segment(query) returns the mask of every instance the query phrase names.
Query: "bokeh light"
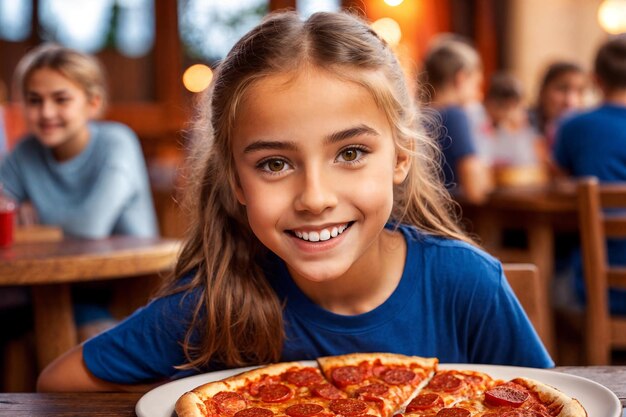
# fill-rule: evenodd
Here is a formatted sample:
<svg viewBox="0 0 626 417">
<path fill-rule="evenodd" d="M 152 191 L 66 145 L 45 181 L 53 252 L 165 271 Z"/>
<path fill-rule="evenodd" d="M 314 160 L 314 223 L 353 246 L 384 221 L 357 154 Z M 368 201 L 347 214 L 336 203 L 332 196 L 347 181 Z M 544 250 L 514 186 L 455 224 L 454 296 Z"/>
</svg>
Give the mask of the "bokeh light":
<svg viewBox="0 0 626 417">
<path fill-rule="evenodd" d="M 385 3 L 390 6 L 394 7 L 400 5 L 405 0 L 384 0 Z"/>
<path fill-rule="evenodd" d="M 611 34 L 618 34 L 626 32 L 626 0 L 604 0 L 598 10 L 598 20 L 601 27 L 607 32 Z"/>
<path fill-rule="evenodd" d="M 371 24 L 373 30 L 383 39 L 391 46 L 397 46 L 401 40 L 402 34 L 400 26 L 395 20 L 391 18 L 386 17 L 377 20 Z"/>
<path fill-rule="evenodd" d="M 183 75 L 183 83 L 186 89 L 192 92 L 197 93 L 202 91 L 206 89 L 209 85 L 213 77 L 213 71 L 207 65 L 201 64 L 195 64 L 186 69 Z"/>
</svg>

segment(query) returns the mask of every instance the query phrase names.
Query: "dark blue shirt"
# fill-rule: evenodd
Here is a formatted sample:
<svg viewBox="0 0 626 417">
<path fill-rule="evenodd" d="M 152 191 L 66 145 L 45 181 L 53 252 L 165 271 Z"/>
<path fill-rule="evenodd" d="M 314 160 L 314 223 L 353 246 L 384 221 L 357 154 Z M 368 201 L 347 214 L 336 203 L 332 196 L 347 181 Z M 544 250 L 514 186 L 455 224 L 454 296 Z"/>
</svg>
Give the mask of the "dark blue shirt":
<svg viewBox="0 0 626 417">
<path fill-rule="evenodd" d="M 289 275 L 283 262 L 276 257 L 266 273 L 279 298 L 285 302 L 284 317 L 287 336 L 281 357 L 283 361 L 313 359 L 322 356 L 359 352 L 391 352 L 440 358 L 440 362 L 483 363 L 543 367 L 552 367 L 553 363 L 540 341 L 503 275 L 501 263 L 475 247 L 458 241 L 428 236 L 411 227 L 401 226 L 407 245 L 407 259 L 399 285 L 385 302 L 370 312 L 352 316 L 338 315 L 316 305 L 299 289 Z M 189 319 L 195 298 L 192 294 L 181 303 L 181 295 L 174 295 L 153 302 L 113 329 L 85 343 L 83 352 L 86 365 L 91 372 L 103 379 L 120 383 L 135 383 L 158 378 L 176 378 L 190 374 L 175 370 L 173 366 L 185 362 L 179 342 L 186 331 L 182 324 Z M 212 366 L 199 371 L 217 370 L 219 366 Z"/>
<path fill-rule="evenodd" d="M 458 182 L 458 165 L 461 159 L 477 153 L 475 142 L 473 138 L 469 119 L 466 112 L 460 107 L 456 106 L 443 108 L 438 110 L 441 120 L 441 126 L 428 126 L 428 130 L 435 136 L 442 152 L 442 159 L 441 164 L 444 176 L 444 184 L 449 188 L 454 189 Z"/>
<path fill-rule="evenodd" d="M 605 183 L 626 181 L 626 107 L 609 104 L 604 104 L 598 108 L 575 116 L 565 121 L 557 133 L 554 155 L 556 163 L 575 177 L 594 176 Z M 607 250 L 609 262 L 616 265 L 626 265 L 626 241 L 612 239 L 607 241 Z M 611 290 L 609 297 L 610 308 L 613 313 L 626 315 L 626 290 Z M 579 296 L 584 300 L 584 283 L 581 257 L 578 252 L 574 258 L 574 264 L 576 271 L 576 283 Z"/>
</svg>

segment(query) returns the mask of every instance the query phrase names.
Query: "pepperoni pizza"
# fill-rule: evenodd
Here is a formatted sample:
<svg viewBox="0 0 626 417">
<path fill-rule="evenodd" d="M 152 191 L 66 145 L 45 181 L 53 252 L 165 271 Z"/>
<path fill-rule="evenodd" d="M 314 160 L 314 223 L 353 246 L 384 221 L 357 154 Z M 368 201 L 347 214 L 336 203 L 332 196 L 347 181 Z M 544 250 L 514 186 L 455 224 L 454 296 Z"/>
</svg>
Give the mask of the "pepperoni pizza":
<svg viewBox="0 0 626 417">
<path fill-rule="evenodd" d="M 436 371 L 438 359 L 383 353 L 367 353 L 318 358 L 319 368 L 298 362 L 280 363 L 259 368 L 200 386 L 186 393 L 177 400 L 175 409 L 179 417 L 586 417 L 586 412 L 577 400 L 570 398 L 553 387 L 525 378 L 518 378 L 507 382 L 495 379 L 481 372 L 466 370 L 446 370 Z"/>
</svg>

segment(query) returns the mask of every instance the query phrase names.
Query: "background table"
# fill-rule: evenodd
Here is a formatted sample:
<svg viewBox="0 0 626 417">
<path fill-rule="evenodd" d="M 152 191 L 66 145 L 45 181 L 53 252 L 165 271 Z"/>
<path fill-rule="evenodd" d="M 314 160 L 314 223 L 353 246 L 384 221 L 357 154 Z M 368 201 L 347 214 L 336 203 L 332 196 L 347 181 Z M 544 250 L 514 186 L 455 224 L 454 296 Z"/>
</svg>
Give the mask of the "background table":
<svg viewBox="0 0 626 417">
<path fill-rule="evenodd" d="M 41 417 L 46 416 L 68 416 L 72 415 L 105 417 L 112 416 L 135 416 L 134 407 L 143 394 L 135 393 L 69 393 L 59 394 L 25 393 L 9 394 L 0 394 L 0 415 Z M 565 367 L 555 368 L 556 371 L 564 372 L 582 376 L 600 383 L 613 391 L 619 398 L 623 407 L 626 407 L 626 366 L 618 367 Z M 601 416 L 588 416 L 592 417 L 603 417 Z"/>
<path fill-rule="evenodd" d="M 29 286 L 32 291 L 35 333 L 38 364 L 41 369 L 55 358 L 77 344 L 77 335 L 73 317 L 70 287 L 72 283 L 118 279 L 162 273 L 173 270 L 180 245 L 179 241 L 170 239 L 116 236 L 100 240 L 64 239 L 52 241 L 26 242 L 16 242 L 12 247 L 0 250 L 0 286 Z"/>
</svg>

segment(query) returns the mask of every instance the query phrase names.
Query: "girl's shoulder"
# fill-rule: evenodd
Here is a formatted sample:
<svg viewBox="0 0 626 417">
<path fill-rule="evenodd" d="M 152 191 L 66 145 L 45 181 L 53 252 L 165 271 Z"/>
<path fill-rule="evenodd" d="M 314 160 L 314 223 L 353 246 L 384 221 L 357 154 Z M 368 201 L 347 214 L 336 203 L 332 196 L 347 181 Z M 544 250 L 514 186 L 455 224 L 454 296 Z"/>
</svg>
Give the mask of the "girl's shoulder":
<svg viewBox="0 0 626 417">
<path fill-rule="evenodd" d="M 466 274 L 486 275 L 496 277 L 500 276 L 502 269 L 501 262 L 477 246 L 460 240 L 438 236 L 427 233 L 411 225 L 401 225 L 399 228 L 405 236 L 409 257 L 418 257 L 426 263 L 434 267 L 441 273 L 449 272 L 454 275 L 461 270 Z"/>
</svg>

